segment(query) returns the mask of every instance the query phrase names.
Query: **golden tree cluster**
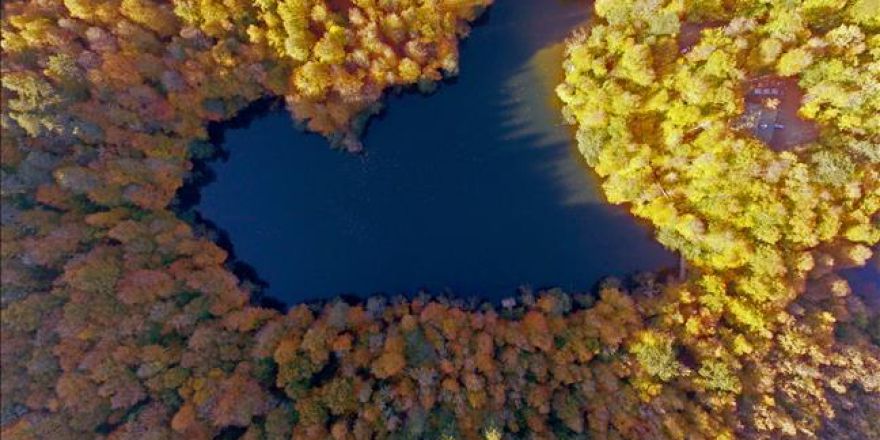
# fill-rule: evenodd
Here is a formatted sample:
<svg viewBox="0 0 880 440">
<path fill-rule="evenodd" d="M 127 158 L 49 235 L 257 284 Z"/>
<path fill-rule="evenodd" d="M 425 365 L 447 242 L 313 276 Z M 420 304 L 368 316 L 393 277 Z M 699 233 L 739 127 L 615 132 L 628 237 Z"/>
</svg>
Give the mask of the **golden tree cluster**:
<svg viewBox="0 0 880 440">
<path fill-rule="evenodd" d="M 814 436 L 820 414 L 831 415 L 825 392 L 829 387 L 841 393 L 845 382 L 819 371 L 836 370 L 854 350 L 875 358 L 877 349 L 835 341 L 835 326 L 851 317 L 834 313 L 851 292 L 834 270 L 864 264 L 880 237 L 880 31 L 877 4 L 869 0 L 772 2 L 738 1 L 732 3 L 676 1 L 596 1 L 599 23 L 573 37 L 569 44 L 564 83 L 558 89 L 568 121 L 576 125 L 580 152 L 603 179 L 602 185 L 609 202 L 627 204 L 632 213 L 651 222 L 661 243 L 679 252 L 692 268 L 689 279 L 656 310 L 669 336 L 648 335 L 634 348 L 646 375 L 637 385 L 649 396 L 660 392 L 662 384 L 679 375 L 687 378 L 712 406 L 745 409 L 748 429 Z M 752 93 L 755 80 L 781 81 L 793 77 L 805 94 L 798 113 L 819 127 L 818 138 L 778 152 L 736 123 L 747 110 L 745 95 Z M 681 369 L 666 356 L 644 354 L 644 347 L 670 347 L 685 350 L 696 362 L 689 372 Z M 701 29 L 696 43 L 681 44 L 686 27 Z M 860 384 L 877 393 L 877 381 L 867 380 Z M 779 131 L 804 128 L 779 126 Z M 749 370 L 761 373 L 749 379 Z"/>
</svg>

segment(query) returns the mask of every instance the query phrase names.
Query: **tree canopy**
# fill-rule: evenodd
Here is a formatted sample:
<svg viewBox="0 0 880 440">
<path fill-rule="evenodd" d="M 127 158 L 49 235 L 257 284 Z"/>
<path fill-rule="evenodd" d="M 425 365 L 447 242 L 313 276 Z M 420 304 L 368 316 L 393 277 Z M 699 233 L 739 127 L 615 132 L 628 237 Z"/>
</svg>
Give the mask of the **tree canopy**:
<svg viewBox="0 0 880 440">
<path fill-rule="evenodd" d="M 427 84 L 458 70 L 457 43 L 490 0 L 174 0 L 15 0 L 3 2 L 0 166 L 0 432 L 4 439 L 450 438 L 681 438 L 878 437 L 880 318 L 839 274 L 843 268 L 879 263 L 870 248 L 878 242 L 878 134 L 880 35 L 876 1 L 597 1 L 595 24 L 571 38 L 561 95 L 583 156 L 602 178 L 606 196 L 654 224 L 659 241 L 682 254 L 690 268 L 686 277 L 644 273 L 624 282 L 612 279 L 588 293 L 522 290 L 514 306 L 468 305 L 464 300 L 423 295 L 295 305 L 285 312 L 260 305 L 252 285 L 237 278 L 211 232 L 179 211 L 176 194 L 210 150 L 207 128 L 261 97 L 284 96 L 295 118 L 353 151 L 360 148 L 355 134 L 388 88 Z M 819 139 L 783 152 L 769 148 L 740 123 L 750 79 L 794 77 L 806 95 L 799 112 L 820 127 Z M 693 26 L 703 29 L 693 45 L 678 41 Z"/>
<path fill-rule="evenodd" d="M 566 80 L 558 89 L 568 121 L 576 126 L 580 151 L 600 177 L 609 202 L 627 205 L 632 213 L 651 222 L 661 243 L 680 253 L 692 269 L 680 292 L 663 304 L 661 329 L 672 334 L 673 345 L 697 362 L 687 380 L 716 408 L 748 409 L 743 420 L 749 432 L 776 431 L 791 435 L 815 435 L 817 415 L 829 411 L 825 389 L 842 385 L 830 375 L 818 374 L 806 379 L 803 364 L 818 371 L 833 364 L 834 355 L 855 349 L 846 342 L 834 340 L 833 328 L 843 319 L 827 307 L 851 293 L 834 269 L 863 263 L 880 237 L 880 164 L 875 157 L 880 145 L 880 74 L 880 36 L 875 19 L 880 12 L 862 2 L 776 2 L 740 1 L 731 3 L 618 1 L 596 1 L 597 24 L 571 38 L 565 64 Z M 747 94 L 778 93 L 787 76 L 795 78 L 805 97 L 798 104 L 800 116 L 819 126 L 819 137 L 781 152 L 756 137 L 740 116 L 748 112 Z M 668 380 L 675 372 L 665 340 L 650 332 L 633 349 L 646 370 L 649 394 L 660 392 L 652 384 Z M 697 42 L 682 42 L 680 29 L 701 26 Z M 741 384 L 747 371 L 760 371 L 762 383 Z M 775 110 L 778 103 L 763 102 L 766 113 Z M 877 391 L 873 379 L 859 385 Z M 782 100 L 799 98 L 783 89 Z M 825 289 L 830 297 L 820 299 L 816 292 Z M 804 308 L 803 301 L 820 302 Z"/>
</svg>

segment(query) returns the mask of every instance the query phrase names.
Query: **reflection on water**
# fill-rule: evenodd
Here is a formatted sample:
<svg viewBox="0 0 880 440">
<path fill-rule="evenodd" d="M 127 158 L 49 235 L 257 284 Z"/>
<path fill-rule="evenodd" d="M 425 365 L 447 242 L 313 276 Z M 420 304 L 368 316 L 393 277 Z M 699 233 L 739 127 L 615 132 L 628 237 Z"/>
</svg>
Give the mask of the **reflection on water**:
<svg viewBox="0 0 880 440">
<path fill-rule="evenodd" d="M 553 176 L 563 188 L 565 194 L 563 202 L 568 204 L 605 203 L 604 197 L 596 190 L 597 182 L 573 143 L 574 129 L 564 123 L 561 113 L 561 103 L 555 93 L 555 87 L 563 81 L 562 63 L 565 53 L 565 43 L 558 42 L 541 49 L 532 56 L 530 60 L 511 77 L 504 87 L 509 107 L 505 115 L 508 131 L 505 140 L 514 140 L 525 137 L 531 137 L 533 146 L 537 148 L 554 146 L 562 144 L 571 144 L 571 154 L 559 157 L 545 165 L 545 172 Z"/>
<path fill-rule="evenodd" d="M 229 234 L 236 256 L 256 269 L 259 276 L 270 284 L 267 292 L 289 303 L 340 294 L 411 293 L 423 288 L 494 299 L 512 294 L 521 284 L 536 287 L 559 286 L 572 291 L 588 290 L 604 276 L 671 266 L 675 260 L 650 238 L 650 231 L 635 222 L 620 209 L 603 203 L 595 182 L 573 150 L 569 129 L 561 125 L 552 94 L 562 39 L 589 14 L 585 2 L 568 2 L 503 0 L 496 3 L 462 47 L 461 76 L 442 85 L 431 97 L 406 92 L 388 99 L 385 113 L 372 122 L 364 140 L 367 152 L 357 157 L 328 149 L 324 139 L 295 131 L 288 116 L 280 111 L 270 112 L 243 129 L 226 130 L 224 147 L 230 160 L 211 165 L 218 179 L 204 189 L 197 209 Z"/>
</svg>

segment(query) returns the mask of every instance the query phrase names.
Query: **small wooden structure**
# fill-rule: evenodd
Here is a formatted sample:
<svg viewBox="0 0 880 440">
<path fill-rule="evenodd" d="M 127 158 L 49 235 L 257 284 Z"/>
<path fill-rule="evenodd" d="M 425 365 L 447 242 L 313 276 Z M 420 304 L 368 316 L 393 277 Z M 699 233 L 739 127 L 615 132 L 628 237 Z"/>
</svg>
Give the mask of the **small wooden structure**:
<svg viewBox="0 0 880 440">
<path fill-rule="evenodd" d="M 789 149 L 797 145 L 810 142 L 816 139 L 819 131 L 813 122 L 802 119 L 797 113 L 804 95 L 797 83 L 797 78 L 782 77 L 773 75 L 766 75 L 749 80 L 746 85 L 745 96 L 745 111 L 738 125 L 750 131 L 759 139 L 775 150 L 780 151 Z"/>
</svg>

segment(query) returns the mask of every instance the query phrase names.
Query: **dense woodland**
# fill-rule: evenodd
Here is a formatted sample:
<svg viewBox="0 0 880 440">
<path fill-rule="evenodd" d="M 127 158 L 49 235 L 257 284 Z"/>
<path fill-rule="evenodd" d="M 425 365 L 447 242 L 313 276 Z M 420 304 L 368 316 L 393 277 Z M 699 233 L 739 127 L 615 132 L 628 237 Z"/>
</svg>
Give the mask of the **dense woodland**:
<svg viewBox="0 0 880 440">
<path fill-rule="evenodd" d="M 660 243 L 681 253 L 694 270 L 679 292 L 665 298 L 656 333 L 633 347 L 641 367 L 633 384 L 643 395 L 662 396 L 670 382 L 688 382 L 713 414 L 746 414 L 740 422 L 747 432 L 776 431 L 789 435 L 809 436 L 816 432 L 819 418 L 833 414 L 834 395 L 851 387 L 872 392 L 880 391 L 877 347 L 858 329 L 865 329 L 867 312 L 836 270 L 865 264 L 880 236 L 880 4 L 873 0 L 740 1 L 654 2 L 598 0 L 595 9 L 599 23 L 569 41 L 565 83 L 558 88 L 568 120 L 576 125 L 579 148 L 588 163 L 603 177 L 603 190 L 611 203 L 627 203 L 632 213 L 653 223 Z M 755 138 L 741 117 L 750 82 L 756 78 L 794 78 L 804 94 L 798 113 L 819 129 L 817 139 L 779 152 Z M 663 363 L 639 350 L 670 344 L 679 355 Z M 695 42 L 682 44 L 683 28 L 697 24 L 703 27 Z M 694 366 L 688 368 L 679 361 L 685 352 Z M 784 96 L 765 106 L 779 107 Z"/>
<path fill-rule="evenodd" d="M 643 274 L 623 283 L 609 279 L 595 293 L 522 292 L 518 307 L 499 308 L 425 296 L 297 305 L 285 313 L 256 305 L 250 285 L 229 272 L 226 253 L 201 226 L 186 222 L 174 209 L 176 195 L 198 161 L 211 153 L 206 127 L 264 96 L 284 96 L 296 121 L 354 152 L 360 128 L 388 89 L 413 85 L 428 91 L 438 79 L 458 71 L 458 41 L 491 0 L 177 0 L 11 0 L 2 4 L 2 285 L 0 423 L 3 439 L 394 438 L 880 438 L 880 313 L 867 307 L 838 273 L 842 268 L 878 263 L 870 248 L 880 240 L 880 12 L 876 0 L 736 1 L 597 1 L 594 22 L 571 39 L 560 94 L 586 160 L 602 176 L 607 197 L 655 225 L 659 241 L 685 256 L 689 269 L 685 278 Z M 776 153 L 730 122 L 743 111 L 743 81 L 765 73 L 797 78 L 807 95 L 801 113 L 821 127 L 817 141 Z M 677 37 L 686 23 L 710 24 L 687 54 L 680 53 Z"/>
</svg>

